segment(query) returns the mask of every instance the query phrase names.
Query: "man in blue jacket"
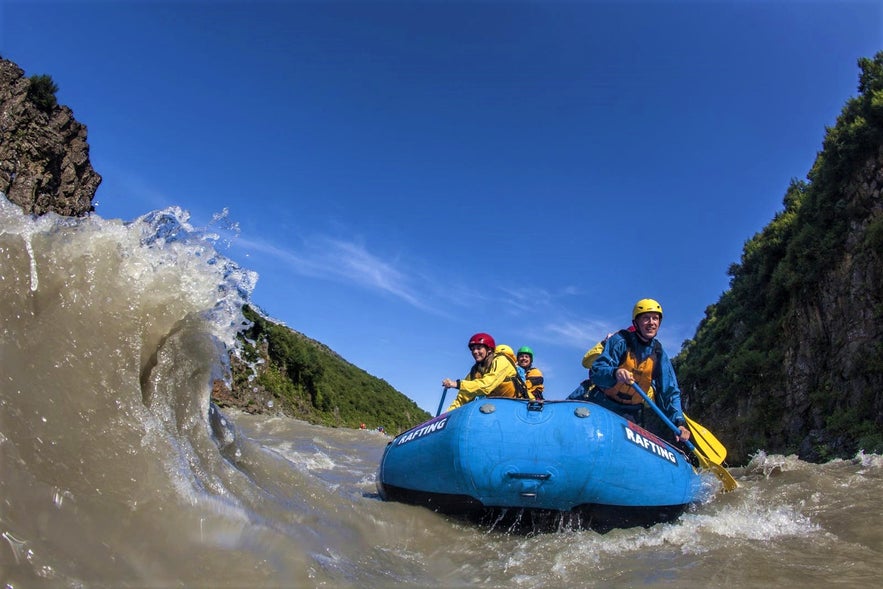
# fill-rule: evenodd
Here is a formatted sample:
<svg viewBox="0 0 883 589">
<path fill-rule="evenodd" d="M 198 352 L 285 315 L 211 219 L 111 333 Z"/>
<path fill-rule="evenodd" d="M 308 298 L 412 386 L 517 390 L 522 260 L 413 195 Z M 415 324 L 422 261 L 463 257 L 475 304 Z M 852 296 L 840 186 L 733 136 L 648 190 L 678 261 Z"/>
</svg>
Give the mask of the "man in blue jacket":
<svg viewBox="0 0 883 589">
<path fill-rule="evenodd" d="M 646 418 L 643 399 L 631 385 L 637 383 L 680 430 L 677 441 L 689 440 L 690 435 L 681 406 L 681 394 L 672 365 L 660 342 L 656 339 L 663 315 L 661 305 L 653 299 L 641 299 L 634 306 L 632 323 L 635 331 L 621 330 L 609 337 L 600 356 L 595 359 L 591 366 L 591 377 L 592 387 L 588 393 L 588 400 L 612 410 L 629 420 L 646 427 L 665 438 L 669 429 L 664 427 L 657 431 L 658 427 L 645 426 Z"/>
</svg>

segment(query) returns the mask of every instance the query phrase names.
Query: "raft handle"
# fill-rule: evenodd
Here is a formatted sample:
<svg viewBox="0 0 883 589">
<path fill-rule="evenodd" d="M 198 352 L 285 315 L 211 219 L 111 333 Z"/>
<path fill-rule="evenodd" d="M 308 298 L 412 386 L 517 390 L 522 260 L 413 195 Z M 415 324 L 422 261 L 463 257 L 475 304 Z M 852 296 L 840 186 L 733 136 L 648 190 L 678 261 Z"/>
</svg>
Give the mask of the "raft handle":
<svg viewBox="0 0 883 589">
<path fill-rule="evenodd" d="M 506 475 L 511 478 L 518 479 L 546 480 L 551 478 L 551 473 L 526 473 L 510 472 Z"/>
</svg>

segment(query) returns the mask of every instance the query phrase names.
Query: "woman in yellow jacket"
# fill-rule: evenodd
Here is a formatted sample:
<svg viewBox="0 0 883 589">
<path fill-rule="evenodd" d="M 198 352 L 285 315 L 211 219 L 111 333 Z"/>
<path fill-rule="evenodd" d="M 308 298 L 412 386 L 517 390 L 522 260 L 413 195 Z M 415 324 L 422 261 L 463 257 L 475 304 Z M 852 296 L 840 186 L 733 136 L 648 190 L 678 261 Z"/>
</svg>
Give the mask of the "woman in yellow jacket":
<svg viewBox="0 0 883 589">
<path fill-rule="evenodd" d="M 484 333 L 477 333 L 470 338 L 468 346 L 475 362 L 466 378 L 454 380 L 447 378 L 442 381 L 443 388 L 456 388 L 460 391 L 446 411 L 451 411 L 471 401 L 478 396 L 516 397 L 521 396 L 527 399 L 527 394 L 518 378 L 515 366 L 514 354 L 510 347 L 501 345 L 498 349 L 491 335 Z M 504 353 L 507 347 L 511 359 Z"/>
</svg>

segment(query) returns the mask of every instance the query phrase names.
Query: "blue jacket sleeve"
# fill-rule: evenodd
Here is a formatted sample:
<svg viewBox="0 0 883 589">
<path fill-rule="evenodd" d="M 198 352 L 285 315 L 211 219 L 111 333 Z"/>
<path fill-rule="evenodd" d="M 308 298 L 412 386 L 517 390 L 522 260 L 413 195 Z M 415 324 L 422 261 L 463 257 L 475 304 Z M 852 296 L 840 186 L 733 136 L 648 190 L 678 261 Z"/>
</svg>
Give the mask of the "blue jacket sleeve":
<svg viewBox="0 0 883 589">
<path fill-rule="evenodd" d="M 673 367 L 667 353 L 663 350 L 661 356 L 661 367 L 659 379 L 654 380 L 654 388 L 657 393 L 657 400 L 661 408 L 666 415 L 675 425 L 684 425 L 685 421 L 681 401 L 681 393 Z"/>
<path fill-rule="evenodd" d="M 610 388 L 616 384 L 616 379 L 615 372 L 620 365 L 627 351 L 627 344 L 623 337 L 618 333 L 611 336 L 605 344 L 601 355 L 596 358 L 591 366 L 592 382 L 602 388 Z"/>
</svg>

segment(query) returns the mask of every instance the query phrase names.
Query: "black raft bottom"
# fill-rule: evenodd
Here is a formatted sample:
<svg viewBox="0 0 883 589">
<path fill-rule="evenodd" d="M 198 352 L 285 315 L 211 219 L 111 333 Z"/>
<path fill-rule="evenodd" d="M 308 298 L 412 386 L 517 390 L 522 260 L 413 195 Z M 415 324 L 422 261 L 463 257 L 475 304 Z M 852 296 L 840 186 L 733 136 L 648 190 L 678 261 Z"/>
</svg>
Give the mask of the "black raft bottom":
<svg viewBox="0 0 883 589">
<path fill-rule="evenodd" d="M 563 511 L 514 507 L 487 507 L 471 496 L 429 493 L 385 485 L 381 489 L 382 499 L 426 507 L 438 513 L 450 516 L 500 532 L 522 534 L 546 533 L 576 530 L 592 530 L 603 534 L 617 528 L 650 527 L 659 523 L 670 523 L 679 518 L 686 510 L 689 505 L 653 506 L 618 506 L 595 504 L 584 504 L 570 511 Z"/>
</svg>

